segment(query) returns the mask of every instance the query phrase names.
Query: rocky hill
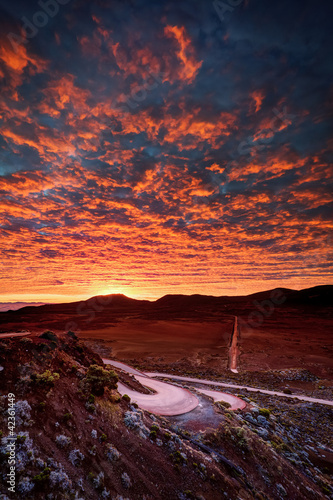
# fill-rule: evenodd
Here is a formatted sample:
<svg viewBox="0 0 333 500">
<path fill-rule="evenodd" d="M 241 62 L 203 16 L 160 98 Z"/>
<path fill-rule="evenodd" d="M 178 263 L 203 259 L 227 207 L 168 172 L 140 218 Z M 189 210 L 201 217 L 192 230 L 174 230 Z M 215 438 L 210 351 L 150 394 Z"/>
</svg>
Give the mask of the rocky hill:
<svg viewBox="0 0 333 500">
<path fill-rule="evenodd" d="M 196 320 L 204 318 L 217 318 L 226 314 L 239 315 L 246 315 L 252 312 L 258 302 L 272 301 L 272 297 L 276 297 L 274 305 L 276 314 L 291 307 L 299 312 L 312 312 L 319 317 L 323 314 L 332 316 L 333 292 L 333 286 L 326 285 L 298 291 L 283 288 L 261 292 L 245 296 L 225 296 L 217 297 L 197 294 L 193 295 L 167 295 L 155 301 L 131 299 L 121 294 L 115 294 L 103 296 L 96 296 L 84 301 L 59 304 L 46 304 L 38 307 L 28 306 L 15 311 L 0 312 L 0 333 L 7 332 L 21 331 L 25 329 L 42 331 L 48 328 L 61 332 L 69 329 L 80 331 L 85 324 L 90 328 L 96 329 L 115 324 L 126 316 L 128 318 L 141 318 L 153 320 L 170 320 L 180 318 L 192 318 Z"/>
<path fill-rule="evenodd" d="M 61 499 L 163 500 L 270 499 L 287 498 L 291 500 L 325 498 L 325 483 L 313 481 L 309 475 L 282 455 L 283 442 L 277 444 L 278 449 L 245 424 L 239 413 L 216 408 L 221 414 L 224 423 L 217 429 L 208 430 L 199 438 L 193 439 L 191 435 L 174 426 L 166 419 L 141 410 L 116 391 L 119 377 L 124 383 L 131 384 L 130 376 L 104 368 L 101 358 L 87 347 L 73 333 L 54 335 L 51 331 L 25 338 L 2 339 L 0 343 L 0 409 L 1 443 L 0 452 L 1 470 L 0 499 L 23 498 L 56 500 Z M 15 461 L 12 470 L 16 475 L 9 476 L 11 459 Z M 15 428 L 10 426 L 15 415 Z M 15 492 L 9 490 L 12 484 Z"/>
</svg>

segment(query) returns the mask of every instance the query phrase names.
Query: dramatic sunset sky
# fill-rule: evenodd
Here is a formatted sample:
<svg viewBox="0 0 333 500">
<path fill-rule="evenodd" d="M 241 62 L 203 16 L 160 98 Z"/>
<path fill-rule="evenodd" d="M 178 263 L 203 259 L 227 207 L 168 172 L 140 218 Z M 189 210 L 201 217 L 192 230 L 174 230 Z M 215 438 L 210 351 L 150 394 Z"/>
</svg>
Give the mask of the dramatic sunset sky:
<svg viewBox="0 0 333 500">
<path fill-rule="evenodd" d="M 227 10 L 222 2 L 194 0 L 90 0 L 49 1 L 49 17 L 35 0 L 0 0 L 0 197 L 1 301 L 67 301 L 99 294 L 122 293 L 134 298 L 156 298 L 168 293 L 235 295 L 283 286 L 298 289 L 332 282 L 332 111 L 333 95 L 332 30 L 333 6 L 331 1 L 283 0 L 233 0 Z"/>
</svg>

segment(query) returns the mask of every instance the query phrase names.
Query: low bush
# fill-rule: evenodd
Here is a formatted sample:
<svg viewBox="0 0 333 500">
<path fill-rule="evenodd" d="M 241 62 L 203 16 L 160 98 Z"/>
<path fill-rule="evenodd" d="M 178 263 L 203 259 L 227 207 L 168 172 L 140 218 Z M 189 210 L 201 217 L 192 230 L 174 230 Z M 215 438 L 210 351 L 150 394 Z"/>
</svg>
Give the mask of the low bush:
<svg viewBox="0 0 333 500">
<path fill-rule="evenodd" d="M 45 411 L 46 405 L 46 403 L 44 402 L 40 402 L 37 407 L 38 411 Z"/>
<path fill-rule="evenodd" d="M 26 477 L 24 477 L 19 481 L 18 486 L 18 491 L 24 496 L 28 495 L 34 487 L 34 482 L 31 481 L 30 478 Z M 9 497 L 3 497 L 5 499 Z"/>
<path fill-rule="evenodd" d="M 64 491 L 68 491 L 72 486 L 72 482 L 69 478 L 67 474 L 62 470 L 58 470 L 60 471 L 52 471 L 49 478 L 51 486 L 59 488 Z"/>
<path fill-rule="evenodd" d="M 33 477 L 32 481 L 35 483 L 36 488 L 41 490 L 44 489 L 46 483 L 49 481 L 51 470 L 49 467 L 46 467 L 41 473 Z"/>
<path fill-rule="evenodd" d="M 263 416 L 268 419 L 270 416 L 271 412 L 270 410 L 265 408 L 261 408 L 260 410 L 259 408 L 259 413 L 262 417 Z"/>
<path fill-rule="evenodd" d="M 54 386 L 54 382 L 60 378 L 60 374 L 53 372 L 53 374 L 50 370 L 46 370 L 46 371 L 40 374 L 32 374 L 31 377 L 32 381 L 38 385 L 45 386 L 49 386 L 53 387 Z"/>
<path fill-rule="evenodd" d="M 76 334 L 72 331 L 68 331 L 66 335 L 75 340 L 79 339 L 78 338 Z"/>
<path fill-rule="evenodd" d="M 164 437 L 168 442 L 171 438 L 171 436 L 170 432 L 166 432 L 164 433 Z"/>
<path fill-rule="evenodd" d="M 216 406 L 222 409 L 229 409 L 231 406 L 231 404 L 227 402 L 223 401 L 219 401 L 215 403 Z"/>
<path fill-rule="evenodd" d="M 62 448 L 63 448 L 69 445 L 71 441 L 72 440 L 68 437 L 64 435 L 60 435 L 56 436 L 56 444 Z"/>
<path fill-rule="evenodd" d="M 187 459 L 185 454 L 180 452 L 178 449 L 177 451 L 176 451 L 170 455 L 170 457 L 173 461 L 174 464 L 179 465 L 184 465 L 187 463 Z"/>
<path fill-rule="evenodd" d="M 250 448 L 249 441 L 247 432 L 245 428 L 241 427 L 237 427 L 232 429 L 233 433 L 237 436 L 238 440 L 236 442 L 237 446 L 242 449 L 249 452 Z"/>
<path fill-rule="evenodd" d="M 91 365 L 88 370 L 86 375 L 82 381 L 84 389 L 94 395 L 100 396 L 104 394 L 105 387 L 108 387 L 110 389 L 117 389 L 118 376 L 113 370 L 106 370 L 102 367 L 98 365 Z"/>
<path fill-rule="evenodd" d="M 130 478 L 126 472 L 124 472 L 121 476 L 121 480 L 122 484 L 125 488 L 129 488 L 131 486 L 131 482 Z"/>
<path fill-rule="evenodd" d="M 110 444 L 107 447 L 106 451 L 106 455 L 108 459 L 108 460 L 112 462 L 117 460 L 120 458 L 120 454 L 118 450 Z"/>
<path fill-rule="evenodd" d="M 102 442 L 106 442 L 107 440 L 107 436 L 104 432 L 100 437 L 100 441 Z"/>
<path fill-rule="evenodd" d="M 28 425 L 29 421 L 31 417 L 31 407 L 27 400 L 19 400 L 15 402 L 16 424 L 19 425 Z"/>
<path fill-rule="evenodd" d="M 39 338 L 41 338 L 47 340 L 53 341 L 57 343 L 58 343 L 58 339 L 57 337 L 53 332 L 49 331 L 46 331 L 40 335 Z"/>
<path fill-rule="evenodd" d="M 91 404 L 87 402 L 85 405 L 86 409 L 91 413 L 94 413 L 96 410 L 96 406 L 93 404 Z"/>
<path fill-rule="evenodd" d="M 151 438 L 149 439 L 155 440 L 157 437 L 157 432 L 155 430 L 151 430 L 150 433 L 149 437 Z"/>
<path fill-rule="evenodd" d="M 95 396 L 92 394 L 91 393 L 88 399 L 88 403 L 90 404 L 94 404 L 95 402 Z"/>
<path fill-rule="evenodd" d="M 89 472 L 88 475 L 88 479 L 89 481 L 93 481 L 95 477 L 95 474 L 93 472 Z"/>
<path fill-rule="evenodd" d="M 75 466 L 79 466 L 84 458 L 84 456 L 80 451 L 79 449 L 73 449 L 69 454 L 69 461 Z"/>
<path fill-rule="evenodd" d="M 66 422 L 67 422 L 73 418 L 73 416 L 71 412 L 68 412 L 64 414 L 63 417 L 63 421 Z"/>
<path fill-rule="evenodd" d="M 23 344 L 29 344 L 33 343 L 32 339 L 31 339 L 27 337 L 22 337 L 24 338 L 21 338 L 19 342 Z"/>
<path fill-rule="evenodd" d="M 100 489 L 103 488 L 104 484 L 104 473 L 101 471 L 92 481 L 94 486 L 96 489 Z"/>
</svg>

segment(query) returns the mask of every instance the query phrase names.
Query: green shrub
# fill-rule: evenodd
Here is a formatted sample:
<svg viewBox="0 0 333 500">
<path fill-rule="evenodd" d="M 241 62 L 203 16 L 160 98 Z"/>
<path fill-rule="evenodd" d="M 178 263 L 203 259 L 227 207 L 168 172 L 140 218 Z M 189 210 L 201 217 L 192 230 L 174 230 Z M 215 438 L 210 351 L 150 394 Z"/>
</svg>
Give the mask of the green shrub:
<svg viewBox="0 0 333 500">
<path fill-rule="evenodd" d="M 104 432 L 100 437 L 100 441 L 102 442 L 106 442 L 107 440 L 107 436 Z"/>
<path fill-rule="evenodd" d="M 187 461 L 187 460 L 179 450 L 176 451 L 170 455 L 174 463 L 174 464 L 179 465 L 184 465 Z"/>
<path fill-rule="evenodd" d="M 85 377 L 82 382 L 85 390 L 89 390 L 92 394 L 100 396 L 104 394 L 105 387 L 108 387 L 110 389 L 117 389 L 118 375 L 112 370 L 106 370 L 102 367 L 95 364 L 90 366 Z"/>
<path fill-rule="evenodd" d="M 114 404 L 122 402 L 121 401 L 121 396 L 118 394 L 112 394 L 109 398 L 110 402 Z"/>
<path fill-rule="evenodd" d="M 68 412 L 64 414 L 63 419 L 64 422 L 67 422 L 73 418 L 73 414 L 70 412 Z"/>
<path fill-rule="evenodd" d="M 90 404 L 94 404 L 95 402 L 95 396 L 92 394 L 91 393 L 88 399 L 88 403 Z"/>
<path fill-rule="evenodd" d="M 233 434 L 238 438 L 236 442 L 236 445 L 240 448 L 244 450 L 249 451 L 250 450 L 249 441 L 246 429 L 242 427 L 237 427 L 232 429 Z"/>
<path fill-rule="evenodd" d="M 47 340 L 53 341 L 57 343 L 58 343 L 58 339 L 57 337 L 53 332 L 49 331 L 46 331 L 40 335 L 39 338 L 41 338 Z"/>
<path fill-rule="evenodd" d="M 43 353 L 47 353 L 51 351 L 51 349 L 49 345 L 45 343 L 40 343 L 36 345 L 36 348 L 40 351 L 45 352 Z"/>
<path fill-rule="evenodd" d="M 130 398 L 127 394 L 124 394 L 122 397 L 123 400 L 129 403 L 130 403 L 131 399 Z"/>
<path fill-rule="evenodd" d="M 88 412 L 93 413 L 96 411 L 96 406 L 93 404 L 88 403 L 85 405 Z"/>
<path fill-rule="evenodd" d="M 223 401 L 219 401 L 214 404 L 222 409 L 229 409 L 231 406 L 231 404 L 227 402 Z"/>
<path fill-rule="evenodd" d="M 78 338 L 74 332 L 72 331 L 68 331 L 67 333 L 67 337 L 68 336 L 73 339 L 75 340 L 79 339 Z"/>
<path fill-rule="evenodd" d="M 34 482 L 37 489 L 43 489 L 45 484 L 49 479 L 51 470 L 49 467 L 46 467 L 41 473 L 33 477 L 33 482 Z"/>
<path fill-rule="evenodd" d="M 157 434 L 156 430 L 152 430 L 151 432 L 150 430 L 150 439 L 155 440 L 157 438 Z"/>
<path fill-rule="evenodd" d="M 44 402 L 40 402 L 38 405 L 37 409 L 40 411 L 45 411 L 46 405 L 46 403 Z"/>
<path fill-rule="evenodd" d="M 27 437 L 28 436 L 22 435 L 17 435 L 17 437 L 16 441 L 18 444 L 22 444 L 26 441 Z"/>
<path fill-rule="evenodd" d="M 24 337 L 20 339 L 20 343 L 24 344 L 33 343 L 32 339 L 31 339 L 27 337 Z"/>
<path fill-rule="evenodd" d="M 283 393 L 286 394 L 292 394 L 292 391 L 290 389 L 286 388 L 284 390 L 283 388 Z"/>
<path fill-rule="evenodd" d="M 271 412 L 270 410 L 265 408 L 261 408 L 260 410 L 259 408 L 259 414 L 263 416 L 268 419 L 270 416 Z"/>
<path fill-rule="evenodd" d="M 50 370 L 46 370 L 44 373 L 38 374 L 32 374 L 31 379 L 38 385 L 54 386 L 54 381 L 59 379 L 60 375 L 57 373 L 53 372 L 53 374 Z"/>
</svg>

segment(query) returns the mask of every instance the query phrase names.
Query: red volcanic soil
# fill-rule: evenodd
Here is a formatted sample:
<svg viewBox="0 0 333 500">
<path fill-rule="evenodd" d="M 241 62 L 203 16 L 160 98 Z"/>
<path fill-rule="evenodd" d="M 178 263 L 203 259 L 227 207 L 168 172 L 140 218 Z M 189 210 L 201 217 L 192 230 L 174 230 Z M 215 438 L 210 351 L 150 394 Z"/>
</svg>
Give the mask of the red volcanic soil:
<svg viewBox="0 0 333 500">
<path fill-rule="evenodd" d="M 265 320 L 260 326 L 253 328 L 241 327 L 240 342 L 240 366 L 245 370 L 257 370 L 259 365 L 262 370 L 275 369 L 304 368 L 319 376 L 332 378 L 333 374 L 332 315 L 318 315 L 311 312 L 300 311 L 286 308 L 282 312 L 278 310 Z"/>
<path fill-rule="evenodd" d="M 118 323 L 112 327 L 107 327 L 103 329 L 81 331 L 82 339 L 102 339 L 107 343 L 112 339 L 112 355 L 119 359 L 128 360 L 136 357 L 140 358 L 155 357 L 161 362 L 172 363 L 184 358 L 194 366 L 206 365 L 223 369 L 227 368 L 229 343 L 234 319 L 230 318 L 223 318 L 219 321 L 164 320 L 127 319 Z"/>
<path fill-rule="evenodd" d="M 332 345 L 333 319 L 333 286 L 322 286 L 300 291 L 281 289 L 258 293 L 243 297 L 216 297 L 196 295 L 188 296 L 168 295 L 154 302 L 133 300 L 121 295 L 95 297 L 83 302 L 27 307 L 19 310 L 0 313 L 0 332 L 17 332 L 24 329 L 39 332 L 46 330 L 60 332 L 75 330 L 80 338 L 96 343 L 105 348 L 103 355 L 112 355 L 125 361 L 134 360 L 154 365 L 154 369 L 177 363 L 190 369 L 211 369 L 218 373 L 226 372 L 228 365 L 228 355 L 235 316 L 238 316 L 239 334 L 239 353 L 237 367 L 240 373 L 245 370 L 255 371 L 273 369 L 306 368 L 321 377 L 333 379 Z"/>
</svg>

